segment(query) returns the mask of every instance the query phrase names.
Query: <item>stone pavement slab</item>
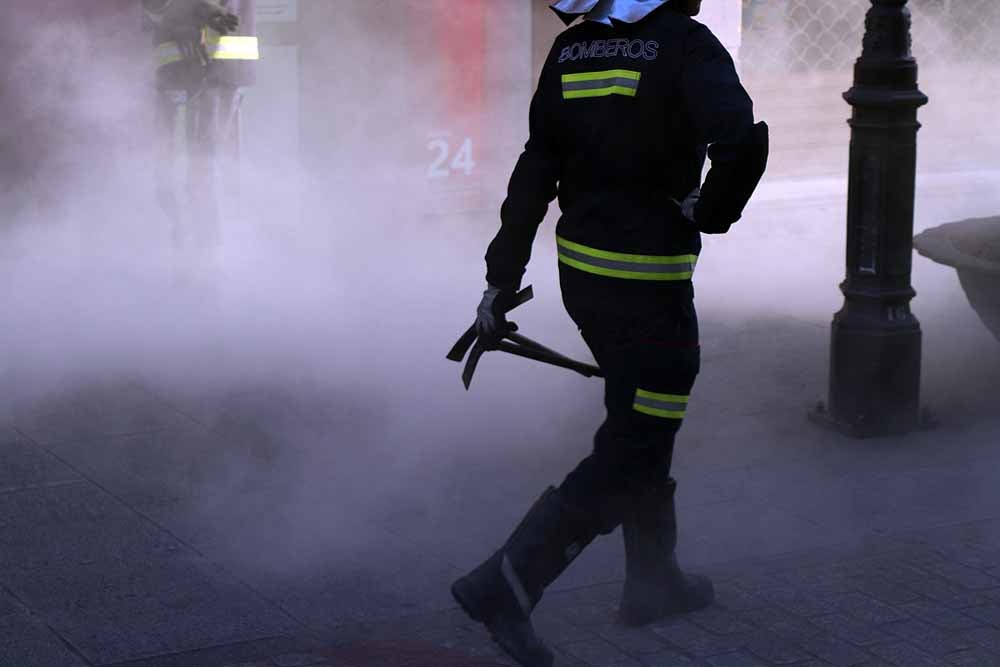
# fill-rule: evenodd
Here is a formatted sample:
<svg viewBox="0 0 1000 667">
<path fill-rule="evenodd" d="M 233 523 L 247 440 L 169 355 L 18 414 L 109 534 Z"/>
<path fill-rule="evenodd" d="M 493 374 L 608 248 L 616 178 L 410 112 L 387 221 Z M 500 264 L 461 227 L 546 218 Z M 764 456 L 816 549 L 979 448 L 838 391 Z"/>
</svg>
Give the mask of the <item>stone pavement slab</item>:
<svg viewBox="0 0 1000 667">
<path fill-rule="evenodd" d="M 305 640 L 282 637 L 270 637 L 252 641 L 235 643 L 223 646 L 216 646 L 118 663 L 106 667 L 276 667 L 276 662 L 287 657 L 298 657 L 310 655 L 316 646 Z M 314 661 L 309 663 L 310 667 L 318 662 Z"/>
<path fill-rule="evenodd" d="M 413 667 L 417 665 L 438 665 L 442 667 L 498 667 L 502 664 L 497 657 L 479 656 L 440 645 L 417 641 L 398 641 L 366 642 L 318 653 L 326 660 L 322 663 L 303 662 L 302 665 L 322 664 L 331 667 L 367 667 L 371 665 L 383 665 L 387 667 Z M 275 665 L 281 666 L 280 659 Z"/>
<path fill-rule="evenodd" d="M 301 589 L 262 586 L 256 591 L 223 574 L 188 546 L 93 485 L 71 478 L 70 483 L 55 487 L 28 487 L 12 493 L 2 516 L 11 555 L 0 579 L 16 597 L 21 616 L 5 613 L 4 622 L 18 637 L 1 645 L 22 664 L 133 665 L 137 667 L 311 664 L 320 667 L 355 664 L 446 665 L 510 665 L 477 625 L 466 619 L 442 594 L 435 606 L 406 608 L 407 602 L 443 592 L 456 569 L 445 565 L 437 578 L 417 575 L 427 588 L 408 588 L 406 568 L 384 568 L 388 598 L 378 603 L 378 583 L 361 567 L 353 573 L 332 571 L 330 579 L 303 580 Z M 708 568 L 717 581 L 718 601 L 713 608 L 639 629 L 622 628 L 613 621 L 620 581 L 553 590 L 539 607 L 536 625 L 557 651 L 560 665 L 860 665 L 1000 665 L 1000 578 L 995 577 L 1000 543 L 1000 519 L 860 539 L 835 546 L 715 564 Z M 45 551 L 25 535 L 61 535 L 67 548 L 44 559 L 26 560 L 34 549 Z M 310 608 L 327 610 L 320 631 L 310 630 L 296 618 L 310 616 Z M 300 649 L 309 642 L 338 644 L 333 652 Z M 106 549 L 86 536 L 104 532 L 114 546 Z M 346 616 L 336 613 L 348 600 L 365 602 Z M 302 600 L 288 617 L 285 607 L 298 596 Z M 268 636 L 285 641 L 280 647 L 266 644 Z M 618 548 L 616 535 L 605 541 Z"/>
<path fill-rule="evenodd" d="M 55 486 L 27 488 L 4 495 L 0 507 L 0 565 L 2 571 L 24 573 L 51 567 L 70 567 L 95 563 L 134 562 L 171 553 L 181 548 L 178 542 L 137 515 L 100 489 L 82 481 Z"/>
<path fill-rule="evenodd" d="M 29 442 L 14 430 L 0 430 L 0 495 L 27 488 L 54 486 L 80 481 L 81 477 L 72 469 L 47 452 Z"/>
<path fill-rule="evenodd" d="M 83 667 L 88 664 L 81 655 L 63 642 L 59 634 L 55 632 L 25 606 L 5 591 L 0 591 L 0 665 L 14 667 Z"/>
<path fill-rule="evenodd" d="M 209 566 L 183 559 L 112 568 L 106 563 L 60 569 L 51 568 L 36 572 L 5 577 L 13 593 L 51 628 L 95 664 L 104 664 L 210 646 L 298 632 L 300 626 L 241 584 L 229 580 Z"/>
<path fill-rule="evenodd" d="M 193 424 L 190 419 L 142 387 L 128 382 L 109 382 L 97 384 L 89 384 L 82 388 L 62 392 L 56 398 L 26 405 L 19 405 L 12 419 L 20 432 L 34 441 L 43 444 L 66 443 L 80 443 L 110 437 L 152 432 L 163 429 L 188 427 Z"/>
</svg>

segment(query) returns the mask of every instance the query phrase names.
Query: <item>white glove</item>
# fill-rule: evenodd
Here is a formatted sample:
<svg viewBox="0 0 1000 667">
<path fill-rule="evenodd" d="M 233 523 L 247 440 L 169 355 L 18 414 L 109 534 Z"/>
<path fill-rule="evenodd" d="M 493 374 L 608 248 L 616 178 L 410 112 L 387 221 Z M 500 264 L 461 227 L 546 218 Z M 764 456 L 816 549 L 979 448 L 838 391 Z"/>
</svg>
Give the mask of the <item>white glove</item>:
<svg viewBox="0 0 1000 667">
<path fill-rule="evenodd" d="M 693 223 L 695 222 L 694 215 L 695 208 L 700 199 L 700 187 L 697 187 L 691 191 L 683 201 L 678 201 L 675 199 L 670 199 L 679 207 L 684 218 Z"/>
</svg>

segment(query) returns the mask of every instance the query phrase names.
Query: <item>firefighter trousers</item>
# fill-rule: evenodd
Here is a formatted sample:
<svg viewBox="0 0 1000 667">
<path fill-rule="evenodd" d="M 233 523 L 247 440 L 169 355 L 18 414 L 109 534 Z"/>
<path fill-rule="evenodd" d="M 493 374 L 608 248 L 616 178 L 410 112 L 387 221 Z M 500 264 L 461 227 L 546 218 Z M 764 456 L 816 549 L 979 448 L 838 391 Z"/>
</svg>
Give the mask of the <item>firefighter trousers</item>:
<svg viewBox="0 0 1000 667">
<path fill-rule="evenodd" d="M 594 436 L 593 449 L 565 479 L 558 490 L 566 502 L 595 519 L 595 531 L 602 534 L 610 533 L 620 524 L 629 500 L 648 486 L 669 477 L 675 436 L 680 427 L 700 365 L 697 316 L 691 296 L 664 301 L 649 313 L 630 318 L 610 317 L 605 313 L 582 306 L 567 307 L 604 374 L 606 417 Z"/>
<path fill-rule="evenodd" d="M 178 247 L 196 250 L 212 249 L 218 245 L 220 237 L 220 199 L 224 200 L 228 207 L 234 207 L 239 193 L 238 173 L 239 129 L 241 93 L 237 88 L 222 86 L 201 86 L 190 91 L 164 90 L 159 92 L 158 109 L 159 142 L 157 162 L 157 199 L 172 223 L 174 242 Z M 179 162 L 185 167 L 183 186 L 179 197 L 174 181 L 176 166 Z M 218 191 L 216 173 L 220 168 L 223 176 L 223 193 Z"/>
</svg>

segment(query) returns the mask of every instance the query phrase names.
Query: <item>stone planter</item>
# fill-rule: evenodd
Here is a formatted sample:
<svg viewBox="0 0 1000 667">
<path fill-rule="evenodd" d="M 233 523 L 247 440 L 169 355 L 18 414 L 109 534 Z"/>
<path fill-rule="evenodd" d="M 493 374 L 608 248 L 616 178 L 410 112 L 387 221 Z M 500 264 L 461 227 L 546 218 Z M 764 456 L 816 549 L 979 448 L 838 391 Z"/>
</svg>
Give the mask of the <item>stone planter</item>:
<svg viewBox="0 0 1000 667">
<path fill-rule="evenodd" d="M 961 284 L 970 303 L 988 328 L 1000 339 L 1000 217 L 973 219 L 942 225 L 919 234 L 914 240 L 914 245 L 920 254 L 939 263 L 953 267 L 957 270 Z"/>
</svg>

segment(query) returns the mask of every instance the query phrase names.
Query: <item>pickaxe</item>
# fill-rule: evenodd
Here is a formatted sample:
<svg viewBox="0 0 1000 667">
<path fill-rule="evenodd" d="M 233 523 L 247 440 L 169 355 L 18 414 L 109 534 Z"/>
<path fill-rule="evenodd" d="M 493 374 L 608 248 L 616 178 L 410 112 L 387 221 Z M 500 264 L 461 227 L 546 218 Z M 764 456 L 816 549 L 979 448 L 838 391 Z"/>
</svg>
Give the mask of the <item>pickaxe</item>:
<svg viewBox="0 0 1000 667">
<path fill-rule="evenodd" d="M 600 368 L 571 359 L 552 350 L 520 334 L 509 331 L 499 343 L 497 349 L 518 356 L 569 369 L 588 377 L 604 377 Z M 487 350 L 477 339 L 475 322 L 458 340 L 447 355 L 447 359 L 460 363 L 471 348 L 462 376 L 464 387 L 468 389 L 480 358 Z M 533 298 L 532 286 L 528 286 L 518 293 L 513 304 L 505 313 L 510 311 Z"/>
</svg>

